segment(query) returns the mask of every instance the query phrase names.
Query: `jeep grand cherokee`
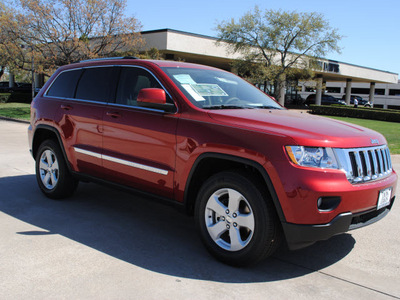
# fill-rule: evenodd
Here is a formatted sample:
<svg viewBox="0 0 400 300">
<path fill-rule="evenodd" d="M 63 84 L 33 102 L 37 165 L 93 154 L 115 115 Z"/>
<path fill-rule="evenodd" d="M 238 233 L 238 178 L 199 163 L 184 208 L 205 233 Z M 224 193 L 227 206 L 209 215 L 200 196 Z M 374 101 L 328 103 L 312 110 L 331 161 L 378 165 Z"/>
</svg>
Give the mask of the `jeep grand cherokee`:
<svg viewBox="0 0 400 300">
<path fill-rule="evenodd" d="M 57 70 L 32 102 L 29 135 L 31 151 L 36 161 L 36 176 L 39 187 L 46 196 L 58 199 L 71 196 L 81 179 L 122 186 L 180 204 L 194 217 L 202 240 L 209 251 L 221 261 L 234 265 L 245 265 L 256 262 L 272 254 L 283 239 L 291 249 L 297 249 L 341 233 L 369 224 L 382 218 L 392 208 L 397 181 L 385 138 L 380 134 L 368 129 L 334 120 L 288 111 L 253 86 L 231 73 L 205 66 L 171 61 L 156 61 L 122 58 L 86 61 L 65 66 Z"/>
</svg>

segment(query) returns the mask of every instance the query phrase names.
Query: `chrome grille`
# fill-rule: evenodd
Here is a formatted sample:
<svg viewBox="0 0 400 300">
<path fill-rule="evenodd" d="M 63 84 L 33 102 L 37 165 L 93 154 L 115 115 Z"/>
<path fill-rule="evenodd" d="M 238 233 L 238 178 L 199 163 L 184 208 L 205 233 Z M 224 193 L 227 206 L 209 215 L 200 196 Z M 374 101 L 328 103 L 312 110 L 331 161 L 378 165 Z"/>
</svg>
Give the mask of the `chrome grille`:
<svg viewBox="0 0 400 300">
<path fill-rule="evenodd" d="M 383 144 L 383 146 L 370 147 L 366 148 L 340 149 L 335 149 L 341 169 L 345 172 L 348 180 L 352 183 L 360 183 L 380 179 L 387 176 L 392 173 L 392 164 L 389 150 L 387 146 Z"/>
</svg>

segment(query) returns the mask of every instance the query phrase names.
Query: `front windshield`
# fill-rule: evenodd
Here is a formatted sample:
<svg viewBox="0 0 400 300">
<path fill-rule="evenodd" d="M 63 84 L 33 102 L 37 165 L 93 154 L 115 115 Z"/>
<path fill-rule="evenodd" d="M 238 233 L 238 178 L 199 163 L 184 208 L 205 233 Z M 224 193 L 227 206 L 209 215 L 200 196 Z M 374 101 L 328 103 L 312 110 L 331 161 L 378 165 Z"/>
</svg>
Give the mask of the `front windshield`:
<svg viewBox="0 0 400 300">
<path fill-rule="evenodd" d="M 214 70 L 190 68 L 168 67 L 162 67 L 165 72 L 174 82 L 178 87 L 195 106 L 205 109 L 224 109 L 247 108 L 258 108 L 283 109 L 274 100 L 244 80 L 230 73 L 218 70 Z"/>
</svg>

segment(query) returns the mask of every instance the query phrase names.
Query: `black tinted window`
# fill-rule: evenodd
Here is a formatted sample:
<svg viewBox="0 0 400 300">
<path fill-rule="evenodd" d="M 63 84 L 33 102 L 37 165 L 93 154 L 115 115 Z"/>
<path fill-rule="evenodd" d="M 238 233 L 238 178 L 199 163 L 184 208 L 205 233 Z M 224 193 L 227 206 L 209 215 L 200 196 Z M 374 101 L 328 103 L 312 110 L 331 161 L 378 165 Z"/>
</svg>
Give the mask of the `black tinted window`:
<svg viewBox="0 0 400 300">
<path fill-rule="evenodd" d="M 47 94 L 49 96 L 67 98 L 73 98 L 76 86 L 82 72 L 81 68 L 80 70 L 66 71 L 64 72 L 59 75 L 51 86 Z"/>
<path fill-rule="evenodd" d="M 112 78 L 113 68 L 111 67 L 101 67 L 97 68 L 91 68 L 85 69 L 79 81 L 77 89 L 75 98 L 79 99 L 106 102 L 109 98 L 111 94 L 111 86 L 112 84 L 110 79 Z"/>
<path fill-rule="evenodd" d="M 116 103 L 125 105 L 136 106 L 137 104 L 137 97 L 141 89 L 146 88 L 162 88 L 155 78 L 148 72 L 140 68 L 132 67 L 122 67 L 121 70 L 118 89 L 117 92 Z"/>
</svg>

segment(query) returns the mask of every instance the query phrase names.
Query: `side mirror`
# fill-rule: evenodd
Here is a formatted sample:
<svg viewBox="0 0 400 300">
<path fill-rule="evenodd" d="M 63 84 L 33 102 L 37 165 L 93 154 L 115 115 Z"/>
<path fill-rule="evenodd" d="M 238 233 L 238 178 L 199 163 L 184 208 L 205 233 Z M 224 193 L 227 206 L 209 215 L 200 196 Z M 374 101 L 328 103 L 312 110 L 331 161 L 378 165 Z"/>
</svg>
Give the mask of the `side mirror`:
<svg viewBox="0 0 400 300">
<path fill-rule="evenodd" d="M 168 103 L 166 101 L 166 94 L 164 90 L 163 89 L 155 88 L 145 88 L 140 90 L 138 95 L 137 100 L 139 106 L 149 108 L 166 111 L 167 112 L 174 112 L 176 111 L 175 106 L 174 104 Z"/>
</svg>

